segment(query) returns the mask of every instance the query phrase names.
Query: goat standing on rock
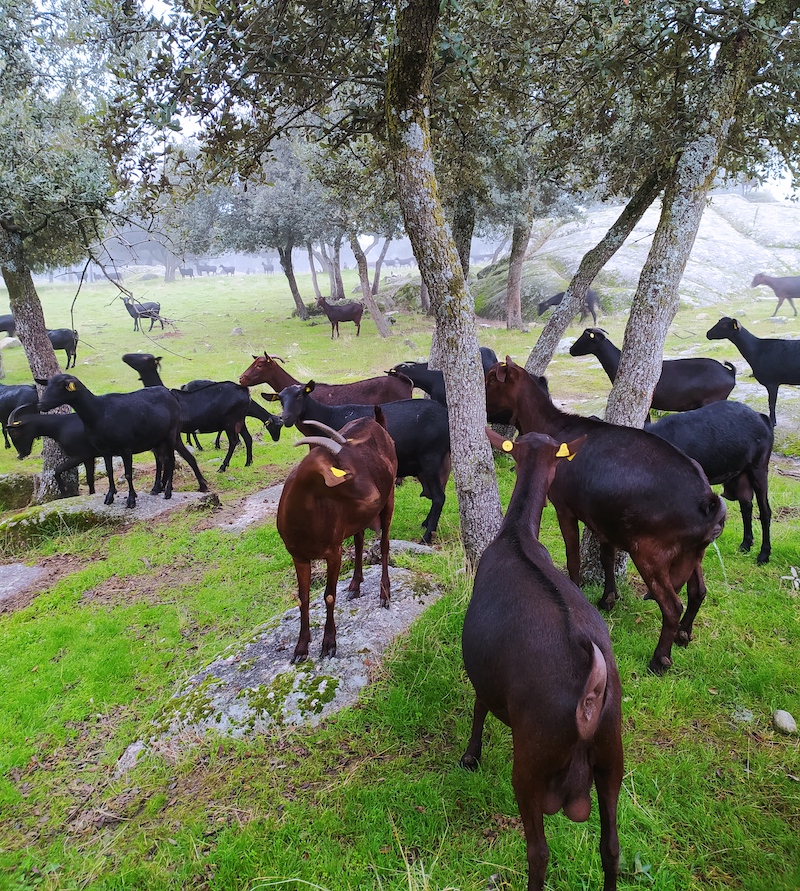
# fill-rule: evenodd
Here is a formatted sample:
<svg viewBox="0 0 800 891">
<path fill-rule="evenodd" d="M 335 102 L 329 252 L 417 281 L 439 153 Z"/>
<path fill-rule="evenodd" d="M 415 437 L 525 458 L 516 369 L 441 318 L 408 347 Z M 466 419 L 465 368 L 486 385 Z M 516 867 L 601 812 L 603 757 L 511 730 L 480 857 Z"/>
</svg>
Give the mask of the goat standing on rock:
<svg viewBox="0 0 800 891">
<path fill-rule="evenodd" d="M 109 490 L 103 503 L 113 504 L 116 491 L 112 461 L 113 455 L 120 455 L 123 461 L 128 488 L 127 508 L 136 506 L 136 494 L 133 483 L 132 455 L 140 452 L 153 450 L 156 458 L 156 479 L 151 494 L 156 495 L 163 491 L 165 500 L 171 498 L 175 449 L 183 455 L 189 453 L 180 441 L 180 408 L 173 394 L 164 388 L 153 387 L 130 393 L 113 393 L 97 396 L 73 375 L 57 374 L 48 381 L 36 381 L 45 387 L 38 405 L 39 411 L 44 412 L 68 403 L 82 419 L 89 441 L 104 458 L 109 484 Z M 208 491 L 204 479 L 199 486 L 200 491 Z"/>
<path fill-rule="evenodd" d="M 350 422 L 338 432 L 321 424 L 315 425 L 328 435 L 302 438 L 296 445 L 308 444 L 313 447 L 286 480 L 278 506 L 277 529 L 295 565 L 300 611 L 300 633 L 291 663 L 307 659 L 310 640 L 309 604 L 312 560 L 325 559 L 327 564 L 325 594 L 326 620 L 320 657 L 336 655 L 336 635 L 334 608 L 344 540 L 353 535 L 355 544 L 355 568 L 349 591 L 349 598 L 359 597 L 363 578 L 362 561 L 365 528 L 381 532 L 380 542 L 382 571 L 380 589 L 381 606 L 389 608 L 390 584 L 388 571 L 389 531 L 394 505 L 394 488 L 397 466 L 394 445 L 385 428 L 381 408 L 375 407 L 374 418 L 360 418 Z"/>
<path fill-rule="evenodd" d="M 623 775 L 623 753 L 621 737 L 621 685 L 606 624 L 577 587 L 555 567 L 546 548 L 538 540 L 542 511 L 559 461 L 574 458 L 587 436 L 561 445 L 547 435 L 525 434 L 513 443 L 486 429 L 493 446 L 511 455 L 516 460 L 517 480 L 506 516 L 496 539 L 485 549 L 477 569 L 472 596 L 465 618 L 462 639 L 463 662 L 476 694 L 471 738 L 460 764 L 474 771 L 481 758 L 483 725 L 489 711 L 511 728 L 513 739 L 512 783 L 525 829 L 528 865 L 528 891 L 543 889 L 549 854 L 541 815 L 562 811 L 574 822 L 589 818 L 591 784 L 596 785 L 600 812 L 600 847 L 605 891 L 616 889 L 619 864 L 619 843 L 617 833 L 617 803 Z"/>
</svg>

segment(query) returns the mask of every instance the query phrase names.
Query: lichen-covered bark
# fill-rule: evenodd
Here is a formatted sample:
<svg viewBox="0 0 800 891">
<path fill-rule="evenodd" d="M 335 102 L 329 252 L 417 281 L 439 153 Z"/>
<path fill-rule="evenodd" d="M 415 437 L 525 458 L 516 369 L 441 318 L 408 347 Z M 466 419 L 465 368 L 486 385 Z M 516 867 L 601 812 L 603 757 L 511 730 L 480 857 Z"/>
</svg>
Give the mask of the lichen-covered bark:
<svg viewBox="0 0 800 891">
<path fill-rule="evenodd" d="M 292 296 L 294 300 L 298 317 L 304 320 L 308 320 L 309 316 L 307 308 L 304 303 L 300 294 L 293 268 L 292 254 L 293 244 L 289 242 L 284 246 L 278 248 L 279 259 L 283 270 L 288 282 Z"/>
<path fill-rule="evenodd" d="M 379 291 L 381 270 L 390 244 L 392 240 L 388 237 L 384 239 L 382 248 L 378 257 L 375 263 L 374 274 L 372 286 L 372 294 L 377 295 Z"/>
<path fill-rule="evenodd" d="M 397 5 L 397 36 L 390 53 L 387 83 L 386 118 L 398 194 L 406 228 L 435 312 L 437 337 L 449 408 L 452 464 L 459 509 L 462 540 L 468 562 L 474 564 L 496 534 L 502 518 L 492 453 L 485 432 L 485 393 L 472 303 L 456 247 L 446 227 L 437 188 L 430 137 L 429 104 L 433 42 L 439 15 L 439 0 L 408 0 Z"/>
<path fill-rule="evenodd" d="M 316 267 L 314 257 L 313 246 L 309 241 L 307 244 L 307 252 L 309 263 L 309 268 L 311 273 L 313 288 L 315 293 L 315 297 L 318 302 L 321 298 L 321 292 L 319 288 Z"/>
<path fill-rule="evenodd" d="M 474 195 L 471 190 L 464 190 L 458 194 L 455 202 L 452 226 L 453 239 L 459 256 L 465 281 L 469 279 L 470 254 L 472 237 L 475 225 L 476 213 Z"/>
<path fill-rule="evenodd" d="M 368 309 L 381 337 L 388 337 L 390 332 L 387 321 L 380 309 L 372 293 L 370 284 L 367 258 L 358 242 L 356 231 L 351 231 L 349 235 L 350 245 L 357 263 L 362 294 L 362 298 Z"/>
<path fill-rule="evenodd" d="M 21 237 L 0 227 L 0 268 L 8 291 L 11 311 L 14 316 L 17 330 L 16 334 L 23 347 L 34 379 L 46 380 L 62 371 L 48 336 L 41 304 L 28 266 L 25 260 L 23 241 Z M 61 496 L 55 481 L 54 468 L 67 457 L 53 439 L 44 438 L 42 447 L 43 469 L 35 487 L 34 500 L 38 503 L 55 500 Z M 78 476 L 77 469 L 64 474 L 62 478 L 68 495 L 78 495 Z M 70 411 L 69 406 L 64 406 L 53 413 L 66 413 Z M 42 386 L 37 385 L 41 397 Z"/>
<path fill-rule="evenodd" d="M 718 167 L 720 152 L 736 115 L 737 106 L 766 46 L 766 37 L 746 25 L 734 39 L 721 47 L 715 62 L 715 76 L 706 97 L 705 107 L 698 111 L 695 137 L 687 142 L 676 161 L 666 184 L 659 221 L 637 288 L 625 333 L 620 364 L 607 406 L 606 419 L 619 424 L 642 426 L 647 415 L 654 388 L 660 376 L 664 344 L 669 326 L 679 307 L 678 289 Z"/>
<path fill-rule="evenodd" d="M 584 256 L 560 304 L 551 315 L 527 360 L 525 366 L 528 372 L 535 375 L 543 375 L 552 359 L 555 350 L 571 321 L 580 310 L 591 283 L 602 268 L 620 247 L 663 188 L 667 173 L 665 168 L 652 171 L 627 204 L 620 215 L 598 244 Z"/>
<path fill-rule="evenodd" d="M 506 304 L 506 319 L 507 329 L 525 330 L 521 312 L 521 285 L 523 264 L 532 227 L 532 219 L 528 218 L 523 220 L 518 220 L 514 223 L 507 281 Z"/>
</svg>

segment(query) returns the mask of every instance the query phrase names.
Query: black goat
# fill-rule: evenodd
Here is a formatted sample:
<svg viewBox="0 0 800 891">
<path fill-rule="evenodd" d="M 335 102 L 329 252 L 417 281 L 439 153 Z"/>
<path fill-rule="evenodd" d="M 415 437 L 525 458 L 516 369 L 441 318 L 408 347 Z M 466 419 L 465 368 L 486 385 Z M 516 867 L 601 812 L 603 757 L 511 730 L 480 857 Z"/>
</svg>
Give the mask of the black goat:
<svg viewBox="0 0 800 891">
<path fill-rule="evenodd" d="M 723 497 L 740 502 L 744 531 L 740 551 L 749 552 L 753 544 L 752 505 L 754 493 L 758 503 L 762 533 L 762 544 L 757 559 L 759 565 L 768 562 L 771 551 L 770 536 L 771 510 L 768 501 L 768 471 L 774 436 L 769 418 L 738 402 L 724 401 L 710 404 L 692 411 L 671 415 L 644 427 L 647 431 L 668 441 L 698 462 L 705 472 L 710 483 L 723 485 Z"/>
<path fill-rule="evenodd" d="M 245 424 L 245 418 L 250 402 L 249 389 L 229 381 L 219 382 L 212 381 L 190 390 L 170 390 L 180 405 L 180 429 L 182 433 L 215 433 L 223 429 L 228 436 L 229 448 L 218 472 L 226 471 L 241 434 L 246 450 L 246 467 L 252 463 L 252 438 Z M 145 388 L 165 387 L 158 371 L 160 360 L 150 354 L 123 354 L 123 361 L 138 372 Z"/>
<path fill-rule="evenodd" d="M 363 304 L 358 302 L 350 302 L 339 304 L 329 304 L 325 298 L 321 296 L 316 303 L 323 311 L 327 317 L 331 325 L 331 338 L 332 340 L 335 332 L 339 337 L 339 323 L 345 321 L 352 321 L 356 325 L 358 337 L 360 333 L 360 326 L 364 308 Z"/>
<path fill-rule="evenodd" d="M 128 488 L 127 508 L 135 507 L 137 497 L 133 483 L 132 455 L 153 450 L 156 458 L 156 479 L 151 494 L 155 495 L 163 491 L 165 500 L 171 498 L 174 467 L 174 453 L 176 449 L 185 458 L 190 454 L 180 440 L 180 408 L 174 395 L 165 388 L 153 387 L 130 393 L 93 394 L 82 382 L 72 375 L 60 374 L 42 383 L 45 388 L 38 406 L 40 411 L 46 412 L 62 404 L 69 404 L 82 419 L 89 440 L 104 458 L 110 486 L 104 504 L 112 504 L 116 493 L 112 461 L 113 455 L 119 455 L 123 461 Z M 200 491 L 207 491 L 207 486 L 201 475 Z"/>
<path fill-rule="evenodd" d="M 231 276 L 235 274 L 235 266 L 219 265 L 219 269 L 223 274 L 227 275 L 231 275 Z"/>
<path fill-rule="evenodd" d="M 653 392 L 651 408 L 658 410 L 679 412 L 692 410 L 711 403 L 727 399 L 735 384 L 736 368 L 729 363 L 721 363 L 713 359 L 700 357 L 662 361 L 662 374 Z M 595 355 L 611 381 L 615 380 L 620 360 L 621 352 L 608 338 L 603 330 L 598 328 L 587 328 L 570 348 L 570 354 L 574 356 Z"/>
<path fill-rule="evenodd" d="M 35 405 L 38 400 L 38 394 L 35 385 L 6 385 L 0 384 L 0 424 L 2 425 L 5 448 L 9 450 L 11 446 L 6 429 L 9 417 L 14 409 L 24 405 Z"/>
<path fill-rule="evenodd" d="M 6 315 L 0 315 L 0 330 L 6 333 L 10 338 L 16 335 L 16 324 L 12 313 Z"/>
<path fill-rule="evenodd" d="M 164 321 L 160 316 L 160 303 L 156 302 L 142 302 L 130 297 L 123 297 L 123 302 L 129 314 L 134 320 L 134 331 L 139 330 L 139 319 L 150 319 L 150 332 L 155 322 L 159 320 L 162 331 L 164 327 Z"/>
<path fill-rule="evenodd" d="M 430 544 L 437 527 L 445 499 L 445 487 L 450 471 L 450 436 L 447 410 L 434 400 L 410 399 L 387 403 L 381 406 L 385 418 L 387 431 L 394 441 L 397 454 L 399 478 L 414 476 L 422 483 L 422 496 L 431 499 L 431 508 L 421 527 L 425 529 L 421 541 Z M 313 435 L 318 431 L 304 424 L 305 421 L 317 421 L 337 431 L 356 417 L 374 417 L 374 405 L 355 405 L 326 406 L 311 397 L 315 385 L 314 380 L 304 385 L 298 384 L 287 387 L 278 394 L 261 394 L 266 401 L 280 400 L 283 409 L 281 419 L 285 427 L 295 425 L 306 435 Z"/>
<path fill-rule="evenodd" d="M 443 373 L 439 370 L 429 369 L 427 362 L 404 362 L 394 366 L 388 373 L 399 372 L 411 379 L 415 387 L 424 391 L 433 399 L 446 407 L 447 405 Z M 491 348 L 479 347 L 484 375 L 497 361 L 496 354 Z"/>
<path fill-rule="evenodd" d="M 562 809 L 569 820 L 582 821 L 589 819 L 591 782 L 596 784 L 600 814 L 600 850 L 606 891 L 616 889 L 619 860 L 617 805 L 623 774 L 623 752 L 621 734 L 621 685 L 607 626 L 576 585 L 556 569 L 546 548 L 538 540 L 542 511 L 560 458 L 572 459 L 585 439 L 560 444 L 544 434 L 526 434 L 513 443 L 486 429 L 492 444 L 515 458 L 517 475 L 514 491 L 501 530 L 481 556 L 462 633 L 464 666 L 476 692 L 471 738 L 460 764 L 474 771 L 481 758 L 483 725 L 489 711 L 511 728 L 513 740 L 512 783 L 527 837 L 528 891 L 543 889 L 549 856 L 542 816 Z"/>
<path fill-rule="evenodd" d="M 794 312 L 794 316 L 798 315 L 797 310 L 794 304 L 794 299 L 800 298 L 800 276 L 773 277 L 759 272 L 753 279 L 751 283 L 751 289 L 761 285 L 766 285 L 772 289 L 778 300 L 778 302 L 772 317 L 776 315 L 780 307 L 785 300 L 788 301 Z"/>
<path fill-rule="evenodd" d="M 54 329 L 47 332 L 54 350 L 59 349 L 64 349 L 67 357 L 66 371 L 70 368 L 70 361 L 74 369 L 76 363 L 77 347 L 79 338 L 77 331 L 61 328 L 63 329 Z"/>
<path fill-rule="evenodd" d="M 599 302 L 597 293 L 593 290 L 589 289 L 585 297 L 581 310 L 580 322 L 583 322 L 590 313 L 593 319 L 593 324 L 597 325 L 597 313 Z M 556 294 L 544 301 L 539 302 L 538 307 L 538 315 L 541 316 L 548 308 L 560 305 L 564 297 L 566 292 L 563 291 Z"/>
<path fill-rule="evenodd" d="M 194 270 L 190 267 L 179 267 L 178 270 L 182 278 L 183 279 L 187 277 L 193 279 L 194 277 Z"/>
<path fill-rule="evenodd" d="M 781 384 L 800 385 L 800 340 L 758 338 L 740 325 L 736 319 L 724 316 L 706 333 L 709 340 L 728 339 L 734 344 L 751 367 L 753 375 L 767 390 L 770 419 L 774 428 L 776 424 L 776 405 L 778 390 Z"/>
<path fill-rule="evenodd" d="M 40 437 L 47 437 L 56 441 L 67 458 L 54 468 L 54 477 L 62 497 L 66 497 L 67 493 L 62 478 L 63 473 L 84 463 L 89 494 L 95 494 L 95 459 L 101 455 L 88 439 L 83 421 L 77 414 L 39 414 L 36 404 L 20 406 L 12 412 L 8 422 L 8 432 L 21 460 L 31 453 L 33 442 Z"/>
<path fill-rule="evenodd" d="M 196 264 L 197 274 L 201 277 L 203 273 L 211 275 L 216 275 L 217 271 L 217 266 L 211 265 L 198 263 Z"/>
</svg>

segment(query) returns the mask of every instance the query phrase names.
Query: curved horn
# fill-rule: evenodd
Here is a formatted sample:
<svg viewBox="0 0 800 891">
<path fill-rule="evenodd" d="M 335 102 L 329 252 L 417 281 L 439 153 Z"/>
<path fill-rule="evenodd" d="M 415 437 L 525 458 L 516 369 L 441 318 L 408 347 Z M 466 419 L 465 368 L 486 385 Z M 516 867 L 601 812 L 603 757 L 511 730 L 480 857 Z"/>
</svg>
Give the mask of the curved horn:
<svg viewBox="0 0 800 891">
<path fill-rule="evenodd" d="M 321 446 L 331 451 L 334 455 L 338 455 L 342 448 L 341 444 L 332 440 L 327 437 L 319 436 L 311 436 L 309 437 L 305 437 L 295 442 L 293 446 L 299 446 L 304 444 Z"/>
<path fill-rule="evenodd" d="M 305 425 L 312 425 L 327 433 L 333 440 L 342 445 L 346 444 L 347 440 L 342 434 L 321 422 L 315 420 L 307 419 L 302 422 Z"/>
</svg>

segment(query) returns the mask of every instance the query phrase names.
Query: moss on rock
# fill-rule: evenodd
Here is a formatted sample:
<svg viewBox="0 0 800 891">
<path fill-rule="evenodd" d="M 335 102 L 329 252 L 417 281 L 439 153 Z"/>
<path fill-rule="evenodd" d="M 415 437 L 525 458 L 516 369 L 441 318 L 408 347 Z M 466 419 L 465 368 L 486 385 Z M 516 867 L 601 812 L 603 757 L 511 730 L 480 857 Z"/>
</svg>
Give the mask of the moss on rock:
<svg viewBox="0 0 800 891">
<path fill-rule="evenodd" d="M 13 473 L 9 474 L 0 474 L 0 510 L 17 510 L 30 504 L 34 491 L 34 478 L 29 474 L 22 474 Z"/>
</svg>

